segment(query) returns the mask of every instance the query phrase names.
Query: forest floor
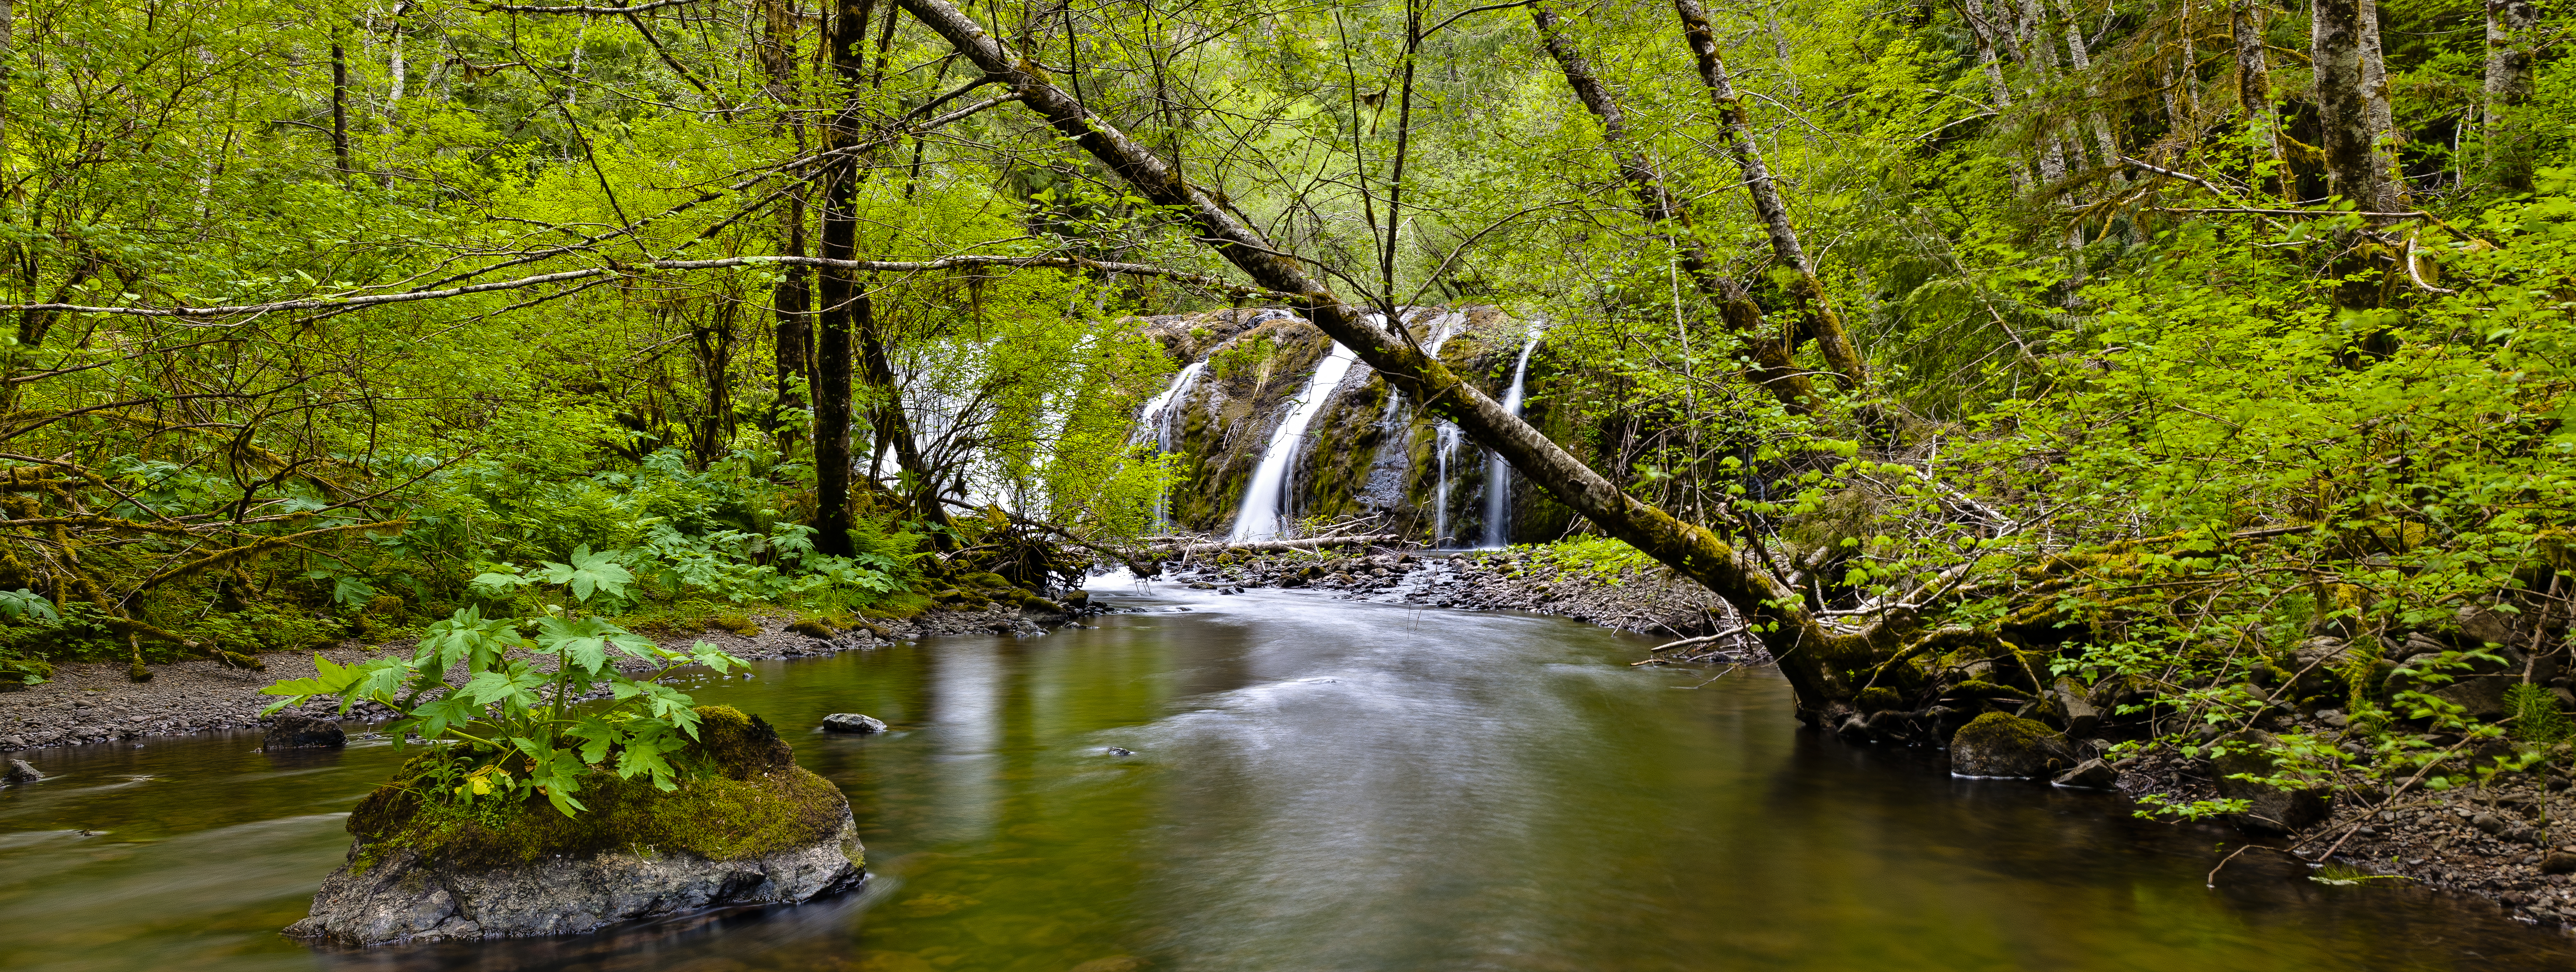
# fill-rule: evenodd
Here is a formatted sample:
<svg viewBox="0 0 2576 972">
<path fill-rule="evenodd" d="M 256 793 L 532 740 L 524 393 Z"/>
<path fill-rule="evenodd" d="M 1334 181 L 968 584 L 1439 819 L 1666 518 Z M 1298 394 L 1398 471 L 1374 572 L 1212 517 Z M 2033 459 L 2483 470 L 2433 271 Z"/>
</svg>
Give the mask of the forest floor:
<svg viewBox="0 0 2576 972">
<path fill-rule="evenodd" d="M 2292 854 L 2316 867 L 2330 855 L 2352 871 L 2318 872 L 2322 880 L 2401 881 L 2492 900 L 2523 922 L 2561 927 L 2576 923 L 2576 830 L 2553 835 L 2552 821 L 2576 820 L 2576 792 L 2565 777 L 2537 772 L 2496 776 L 2482 788 L 2334 796 L 2324 820 L 2288 835 L 2262 834 L 2239 846 L 2251 853 Z M 1477 610 L 1509 609 L 1553 615 L 1675 640 L 1704 639 L 1635 662 L 1743 663 L 1769 660 L 1759 644 L 1733 634 L 1729 608 L 1697 585 L 1656 568 L 1607 569 L 1544 560 L 1516 551 L 1447 553 L 1383 551 L 1341 556 L 1294 553 L 1240 558 L 1226 565 L 1203 562 L 1169 565 L 1169 582 L 1222 592 L 1255 586 L 1302 588 L 1341 598 Z M 2133 797 L 2162 792 L 2176 803 L 2218 796 L 2210 762 L 2160 750 L 2120 761 L 2118 790 Z M 2274 732 L 2305 732 L 2332 739 L 2346 729 L 2327 716 L 2269 725 Z"/>
<path fill-rule="evenodd" d="M 259 691 L 275 681 L 315 675 L 314 655 L 345 665 L 411 646 L 399 639 L 379 646 L 350 641 L 316 652 L 277 652 L 260 655 L 266 669 L 254 672 L 205 659 L 147 666 L 154 676 L 147 682 L 130 682 L 125 661 L 58 664 L 51 681 L 0 695 L 0 752 L 249 727 L 260 724 L 259 710 L 278 700 Z M 792 615 L 752 615 L 757 634 L 717 629 L 694 633 L 647 629 L 642 632 L 674 646 L 706 640 L 746 660 L 797 657 L 884 646 L 896 641 L 944 634 L 1042 634 L 1017 606 L 997 606 L 981 610 L 928 612 L 908 620 L 876 620 L 828 640 L 789 630 Z M 331 719 L 337 703 L 315 699 L 302 708 L 309 714 Z"/>
</svg>

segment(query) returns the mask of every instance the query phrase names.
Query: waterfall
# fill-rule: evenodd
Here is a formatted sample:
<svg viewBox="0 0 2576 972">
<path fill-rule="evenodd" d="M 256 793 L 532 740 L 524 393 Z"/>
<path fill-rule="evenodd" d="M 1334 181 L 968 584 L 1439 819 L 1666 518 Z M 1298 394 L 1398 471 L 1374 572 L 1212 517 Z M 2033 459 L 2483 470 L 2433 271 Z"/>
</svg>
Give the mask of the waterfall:
<svg viewBox="0 0 2576 972">
<path fill-rule="evenodd" d="M 1489 451 L 1487 468 L 1484 548 L 1500 548 L 1508 545 L 1508 520 L 1513 468 L 1497 454 Z M 1538 332 L 1533 328 L 1520 353 L 1508 392 L 1501 404 L 1507 413 L 1518 417 L 1522 405 L 1526 372 L 1532 353 L 1539 342 Z"/>
<path fill-rule="evenodd" d="M 1435 490 L 1435 525 L 1431 540 L 1433 548 L 1438 548 L 1447 538 L 1447 513 L 1450 460 L 1460 440 L 1460 431 L 1447 420 L 1435 420 L 1435 452 L 1438 474 Z M 1425 351 L 1436 360 L 1441 347 L 1456 331 L 1465 318 L 1463 313 L 1450 311 L 1437 318 L 1432 325 L 1433 337 Z"/>
<path fill-rule="evenodd" d="M 1275 539 L 1279 534 L 1287 486 L 1294 472 L 1296 456 L 1304 440 L 1305 430 L 1350 369 L 1356 354 L 1335 342 L 1269 441 L 1248 485 L 1229 538 L 1233 542 Z"/>
<path fill-rule="evenodd" d="M 1147 402 L 1139 412 L 1137 423 L 1139 429 L 1152 429 L 1157 452 L 1164 455 L 1173 452 L 1178 445 L 1180 424 L 1177 419 L 1186 403 L 1188 393 L 1206 366 L 1205 362 L 1193 362 L 1183 367 L 1165 389 Z M 1168 529 L 1168 488 L 1158 491 L 1153 519 L 1158 531 Z"/>
</svg>

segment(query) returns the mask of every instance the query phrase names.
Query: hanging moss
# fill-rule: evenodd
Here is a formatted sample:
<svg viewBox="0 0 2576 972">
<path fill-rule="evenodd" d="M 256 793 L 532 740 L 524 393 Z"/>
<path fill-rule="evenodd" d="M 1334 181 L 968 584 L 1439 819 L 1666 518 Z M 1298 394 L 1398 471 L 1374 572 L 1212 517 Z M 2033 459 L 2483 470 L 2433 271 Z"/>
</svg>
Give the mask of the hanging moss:
<svg viewBox="0 0 2576 972">
<path fill-rule="evenodd" d="M 484 799 L 469 805 L 421 798 L 440 763 L 467 758 L 461 751 L 439 750 L 408 760 L 392 779 L 359 801 L 346 827 L 360 841 L 359 862 L 362 867 L 397 849 L 411 849 L 437 866 L 471 872 L 506 867 L 555 856 L 587 856 L 621 850 L 645 855 L 683 853 L 718 861 L 751 858 L 812 845 L 837 835 L 848 803 L 834 784 L 794 764 L 791 749 L 766 722 L 728 706 L 700 707 L 699 739 L 675 756 L 684 773 L 675 792 L 659 791 L 646 776 L 621 781 L 613 773 L 595 772 L 584 778 L 577 797 L 588 809 L 566 818 L 540 796 L 524 800 Z"/>
</svg>

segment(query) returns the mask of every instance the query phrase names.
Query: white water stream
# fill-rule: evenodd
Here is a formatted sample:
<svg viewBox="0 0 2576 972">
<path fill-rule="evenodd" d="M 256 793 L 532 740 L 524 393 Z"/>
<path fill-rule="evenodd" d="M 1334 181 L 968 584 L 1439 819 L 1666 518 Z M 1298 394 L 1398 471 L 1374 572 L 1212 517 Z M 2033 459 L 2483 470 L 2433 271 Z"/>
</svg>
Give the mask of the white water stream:
<svg viewBox="0 0 2576 972">
<path fill-rule="evenodd" d="M 1335 342 L 1267 444 L 1261 460 L 1251 478 L 1228 539 L 1233 542 L 1277 539 L 1281 529 L 1288 483 L 1293 476 L 1296 458 L 1304 443 L 1304 432 L 1356 360 L 1355 353 Z"/>
<path fill-rule="evenodd" d="M 1496 549 L 1508 546 L 1508 526 L 1513 468 L 1497 454 L 1489 450 L 1486 483 L 1486 501 L 1483 548 Z M 1522 408 L 1526 373 L 1532 353 L 1539 343 L 1539 333 L 1533 328 L 1518 358 L 1512 380 L 1502 405 L 1505 411 L 1517 418 Z"/>
</svg>

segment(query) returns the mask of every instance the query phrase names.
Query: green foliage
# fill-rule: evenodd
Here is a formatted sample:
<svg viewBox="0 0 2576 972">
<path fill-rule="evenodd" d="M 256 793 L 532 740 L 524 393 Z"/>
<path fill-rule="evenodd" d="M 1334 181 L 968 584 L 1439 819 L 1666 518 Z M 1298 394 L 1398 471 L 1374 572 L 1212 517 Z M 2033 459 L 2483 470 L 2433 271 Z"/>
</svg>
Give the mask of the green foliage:
<svg viewBox="0 0 2576 972">
<path fill-rule="evenodd" d="M 2568 740 L 2576 727 L 2561 708 L 2557 697 L 2545 688 L 2528 684 L 2518 684 L 2507 688 L 2505 695 L 2505 705 L 2513 736 L 2525 742 L 2545 745 Z"/>
<path fill-rule="evenodd" d="M 540 793 L 567 817 L 585 808 L 575 795 L 592 772 L 603 769 L 623 781 L 641 777 L 664 792 L 675 788 L 677 769 L 667 756 L 700 737 L 691 698 L 658 681 L 676 668 L 698 664 L 722 673 L 743 661 L 702 642 L 687 651 L 672 651 L 596 616 L 577 616 L 551 604 L 546 612 L 526 620 L 488 619 L 471 606 L 429 626 L 408 658 L 388 655 L 345 667 L 316 654 L 316 676 L 278 681 L 262 692 L 286 698 L 263 711 L 265 715 L 321 695 L 338 698 L 343 714 L 360 701 L 383 705 L 397 715 L 384 731 L 398 742 L 411 735 L 460 755 L 441 765 L 436 785 L 420 794 L 425 801 L 470 804 L 486 798 L 513 800 Z M 476 579 L 479 584 L 563 586 L 577 604 L 599 593 L 615 598 L 631 577 L 604 555 L 581 549 L 570 564 L 549 564 L 533 578 L 495 572 Z M 602 687 L 611 698 L 605 706 L 575 706 L 574 701 Z M 462 685 L 449 684 L 445 675 L 461 664 L 466 677 Z M 620 662 L 642 663 L 642 678 L 620 671 Z"/>
</svg>

